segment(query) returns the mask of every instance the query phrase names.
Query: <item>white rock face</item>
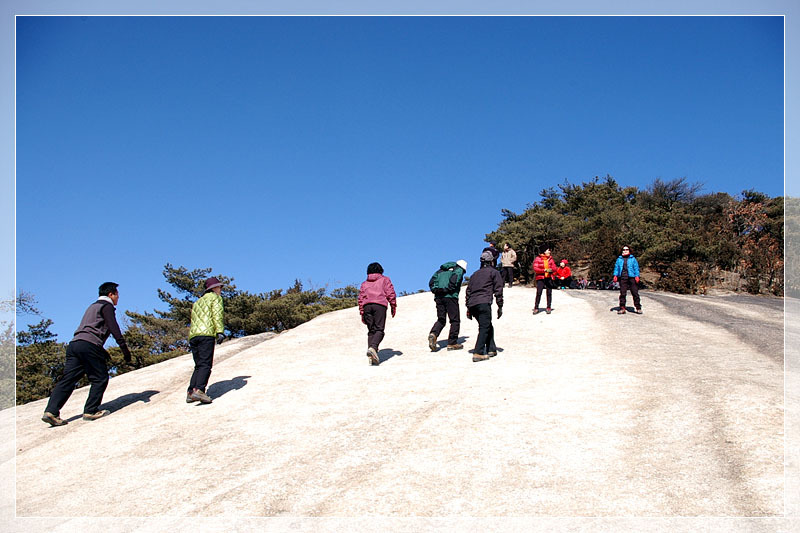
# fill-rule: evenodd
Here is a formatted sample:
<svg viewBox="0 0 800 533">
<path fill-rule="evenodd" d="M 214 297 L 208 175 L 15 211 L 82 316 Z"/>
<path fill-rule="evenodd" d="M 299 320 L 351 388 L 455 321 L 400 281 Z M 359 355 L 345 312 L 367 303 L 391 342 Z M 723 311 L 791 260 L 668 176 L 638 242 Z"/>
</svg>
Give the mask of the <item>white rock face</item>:
<svg viewBox="0 0 800 533">
<path fill-rule="evenodd" d="M 263 342 L 244 339 L 219 346 L 210 382 L 211 405 L 185 404 L 186 387 L 194 364 L 188 355 L 111 379 L 103 406 L 112 410 L 111 416 L 90 423 L 79 419 L 88 389 L 76 390 L 61 413 L 69 425 L 52 429 L 40 420 L 46 399 L 0 413 L 0 426 L 11 432 L 16 422 L 16 522 L 20 530 L 49 530 L 73 517 L 234 516 L 352 517 L 633 516 L 780 516 L 783 512 L 783 367 L 779 357 L 767 355 L 725 329 L 689 319 L 643 292 L 645 315 L 611 313 L 617 293 L 554 291 L 553 314 L 531 314 L 535 290 L 517 287 L 505 291 L 504 317 L 494 320 L 499 356 L 474 364 L 469 353 L 477 336 L 477 323 L 461 313 L 465 350 L 429 352 L 426 337 L 436 317 L 432 294 L 426 293 L 399 298 L 397 318 L 388 318 L 379 367 L 368 366 L 366 332 L 355 308 L 331 313 Z M 781 327 L 781 312 L 758 316 L 767 330 Z M 3 450 L 4 479 L 14 478 L 12 453 Z M 146 526 L 134 520 L 130 530 Z M 443 346 L 449 326 L 439 336 Z M 3 509 L 13 514 L 13 501 Z"/>
</svg>

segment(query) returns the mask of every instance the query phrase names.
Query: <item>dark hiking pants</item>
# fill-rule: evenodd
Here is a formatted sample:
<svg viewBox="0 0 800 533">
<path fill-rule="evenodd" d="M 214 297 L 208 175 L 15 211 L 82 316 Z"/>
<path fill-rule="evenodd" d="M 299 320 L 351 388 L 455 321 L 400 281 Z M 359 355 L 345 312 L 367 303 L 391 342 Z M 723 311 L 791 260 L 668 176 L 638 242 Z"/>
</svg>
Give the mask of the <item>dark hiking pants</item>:
<svg viewBox="0 0 800 533">
<path fill-rule="evenodd" d="M 458 298 L 436 297 L 435 299 L 437 314 L 437 320 L 432 327 L 431 331 L 437 338 L 446 325 L 446 319 L 450 319 L 450 327 L 448 339 L 448 344 L 456 344 L 457 342 L 460 330 L 460 316 Z"/>
<path fill-rule="evenodd" d="M 510 288 L 513 285 L 514 269 L 513 267 L 503 267 L 501 272 L 504 283 L 507 283 Z"/>
<path fill-rule="evenodd" d="M 195 365 L 190 381 L 188 391 L 190 392 L 195 388 L 205 392 L 210 376 L 213 363 L 213 359 L 215 344 L 215 337 L 209 336 L 194 336 L 189 342 Z"/>
<path fill-rule="evenodd" d="M 364 305 L 363 319 L 368 328 L 368 347 L 374 348 L 377 352 L 380 344 L 384 337 L 384 331 L 387 311 L 387 307 L 379 304 L 369 303 Z"/>
<path fill-rule="evenodd" d="M 630 290 L 634 303 L 635 309 L 641 309 L 641 304 L 638 289 L 638 285 L 634 278 L 627 277 L 629 278 L 619 278 L 620 289 L 619 304 L 620 308 L 625 308 L 626 304 L 626 294 L 627 290 Z"/>
<path fill-rule="evenodd" d="M 494 338 L 494 331 L 492 323 L 492 308 L 491 304 L 486 303 L 474 305 L 470 309 L 471 316 L 478 322 L 479 331 L 474 351 L 475 354 L 481 354 L 497 351 Z"/>
<path fill-rule="evenodd" d="M 546 279 L 540 279 L 536 281 L 537 290 L 535 300 L 535 308 L 538 310 L 543 290 L 546 290 L 546 296 L 547 308 L 551 308 L 552 300 L 552 280 Z"/>
<path fill-rule="evenodd" d="M 107 352 L 101 347 L 86 341 L 79 340 L 70 342 L 66 351 L 66 358 L 63 376 L 54 387 L 47 405 L 46 411 L 58 417 L 61 409 L 73 392 L 78 381 L 86 374 L 90 385 L 90 391 L 84 407 L 84 413 L 91 414 L 98 411 L 109 380 L 108 371 L 106 363 L 108 356 Z"/>
</svg>

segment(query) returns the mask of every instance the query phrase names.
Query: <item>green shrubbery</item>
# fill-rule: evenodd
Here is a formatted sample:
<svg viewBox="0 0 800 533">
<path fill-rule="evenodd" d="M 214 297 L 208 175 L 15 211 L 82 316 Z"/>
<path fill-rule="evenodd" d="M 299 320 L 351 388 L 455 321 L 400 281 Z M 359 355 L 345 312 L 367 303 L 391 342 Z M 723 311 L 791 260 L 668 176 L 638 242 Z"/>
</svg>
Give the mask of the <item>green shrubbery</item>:
<svg viewBox="0 0 800 533">
<path fill-rule="evenodd" d="M 609 278 L 622 245 L 629 244 L 643 268 L 655 273 L 659 279 L 655 287 L 682 293 L 696 292 L 700 287 L 714 284 L 709 274 L 716 269 L 736 272 L 742 281 L 741 289 L 755 293 L 766 292 L 783 295 L 783 197 L 772 198 L 755 191 L 744 191 L 737 199 L 725 193 L 698 195 L 699 186 L 688 184 L 685 179 L 665 181 L 658 179 L 645 189 L 621 187 L 611 176 L 575 185 L 568 183 L 541 191 L 541 199 L 519 214 L 506 210 L 497 230 L 486 236 L 499 244 L 510 242 L 517 252 L 520 276 L 526 281 L 530 280 L 532 259 L 549 246 L 557 259 L 568 257 L 575 267 L 586 269 L 589 279 Z"/>
</svg>

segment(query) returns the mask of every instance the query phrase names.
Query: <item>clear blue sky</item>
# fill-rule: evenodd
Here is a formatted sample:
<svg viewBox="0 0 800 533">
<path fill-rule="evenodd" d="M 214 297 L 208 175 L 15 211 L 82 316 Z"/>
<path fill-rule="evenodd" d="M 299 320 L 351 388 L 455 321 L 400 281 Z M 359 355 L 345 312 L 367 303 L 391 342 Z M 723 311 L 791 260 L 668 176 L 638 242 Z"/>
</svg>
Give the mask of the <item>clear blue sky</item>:
<svg viewBox="0 0 800 533">
<path fill-rule="evenodd" d="M 334 287 L 362 282 L 368 262 L 379 260 L 400 291 L 421 289 L 440 262 L 465 258 L 473 271 L 486 233 L 495 230 L 503 208 L 521 212 L 546 187 L 611 174 L 623 185 L 645 187 L 657 177 L 704 183 L 704 191 L 738 193 L 751 187 L 773 196 L 783 195 L 783 19 L 779 17 L 390 17 L 275 18 L 269 17 L 17 17 L 16 81 L 17 287 L 36 294 L 43 316 L 53 319 L 60 341 L 67 341 L 101 281 L 120 282 L 119 312 L 160 308 L 155 289 L 166 288 L 161 271 L 166 262 L 193 268 L 210 266 L 219 273 L 234 277 L 238 288 L 256 292 L 288 287 L 297 277 L 307 285 Z M 36 318 L 25 316 L 20 328 Z"/>
</svg>

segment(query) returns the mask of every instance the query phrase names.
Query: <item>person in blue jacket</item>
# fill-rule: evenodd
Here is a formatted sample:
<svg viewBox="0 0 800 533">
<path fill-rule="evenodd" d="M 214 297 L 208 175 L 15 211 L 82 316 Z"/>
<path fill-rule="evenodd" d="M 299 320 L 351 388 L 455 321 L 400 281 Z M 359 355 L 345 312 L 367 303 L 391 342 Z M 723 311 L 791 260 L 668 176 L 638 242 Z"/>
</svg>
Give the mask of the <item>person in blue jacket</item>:
<svg viewBox="0 0 800 533">
<path fill-rule="evenodd" d="M 613 274 L 613 281 L 619 283 L 620 290 L 618 314 L 626 314 L 626 294 L 629 289 L 633 298 L 636 314 L 642 314 L 641 303 L 638 290 L 638 286 L 640 279 L 640 271 L 638 263 L 635 257 L 631 255 L 629 246 L 625 245 L 622 249 L 621 254 L 616 261 Z"/>
</svg>

